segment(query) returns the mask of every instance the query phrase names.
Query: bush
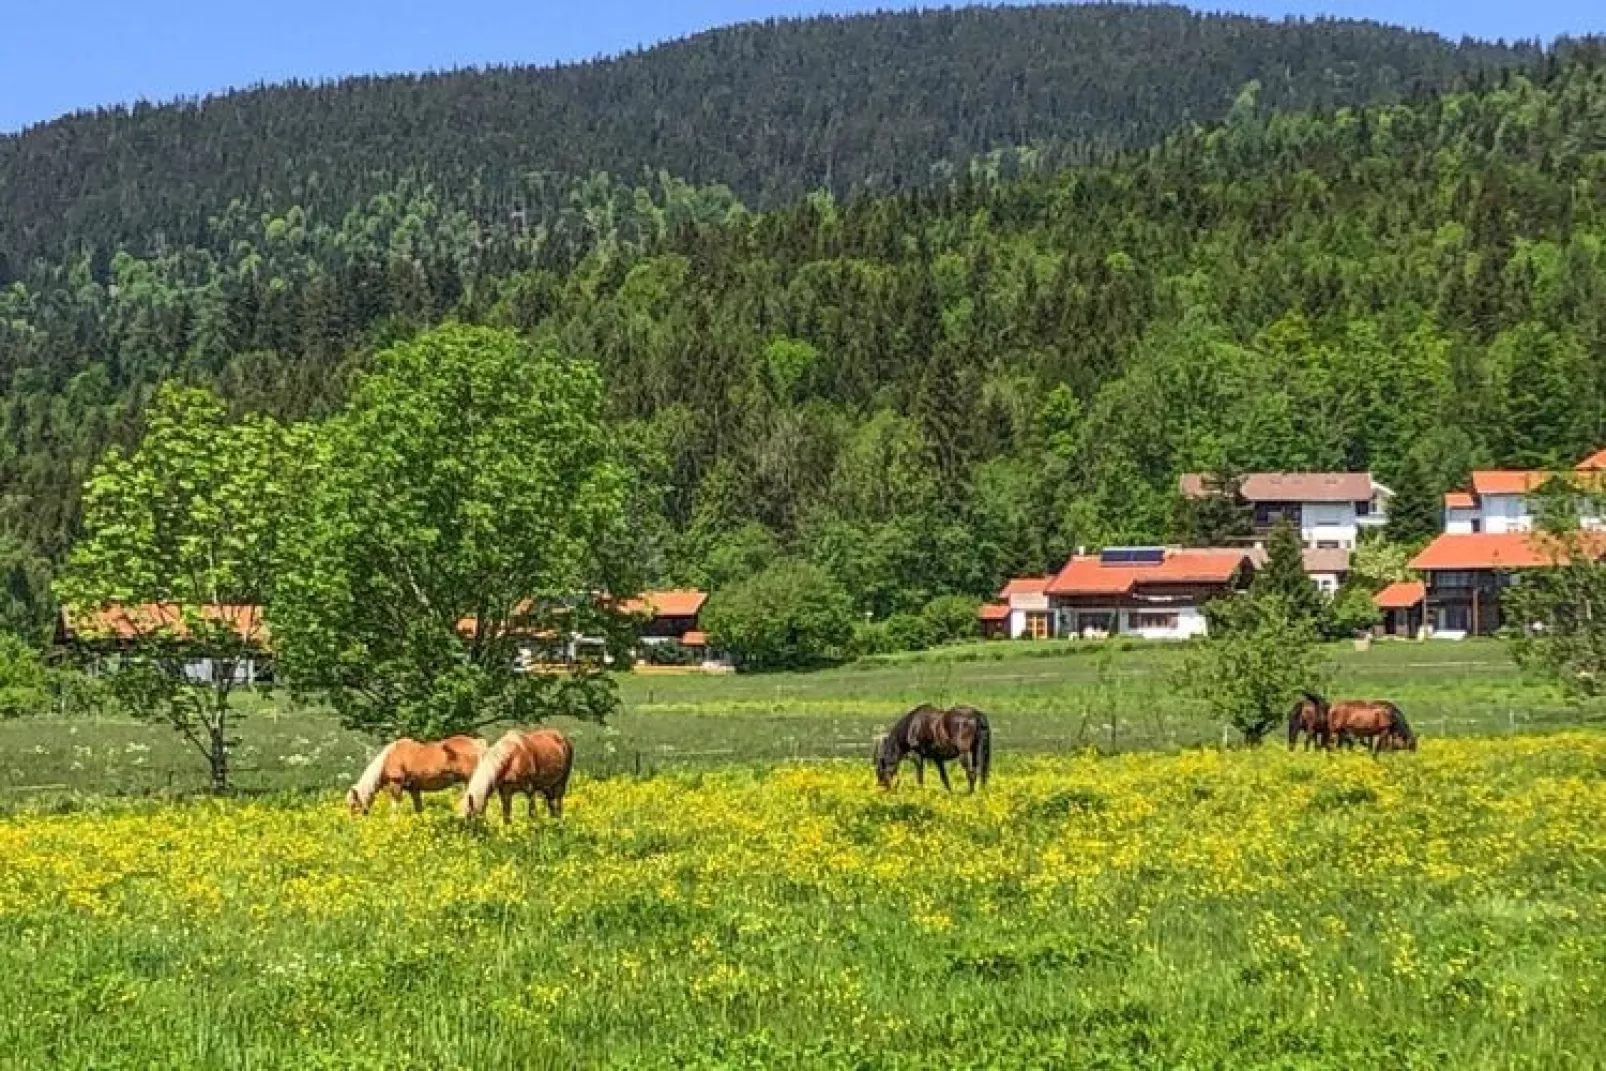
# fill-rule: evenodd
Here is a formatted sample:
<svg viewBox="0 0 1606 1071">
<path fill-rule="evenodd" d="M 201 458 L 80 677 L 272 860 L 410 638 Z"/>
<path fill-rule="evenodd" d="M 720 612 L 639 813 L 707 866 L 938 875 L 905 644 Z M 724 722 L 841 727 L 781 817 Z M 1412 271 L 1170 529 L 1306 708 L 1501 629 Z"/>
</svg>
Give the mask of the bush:
<svg viewBox="0 0 1606 1071">
<path fill-rule="evenodd" d="M 926 624 L 932 645 L 975 639 L 978 634 L 978 613 L 980 604 L 977 600 L 961 595 L 949 595 L 935 598 L 926 604 L 921 615 Z"/>
<path fill-rule="evenodd" d="M 934 645 L 937 639 L 925 617 L 913 614 L 899 613 L 890 616 L 884 623 L 887 635 L 894 651 L 919 651 Z"/>
<path fill-rule="evenodd" d="M 50 705 L 47 671 L 37 650 L 19 637 L 9 632 L 0 632 L 0 720 L 48 712 Z"/>
<path fill-rule="evenodd" d="M 1256 745 L 1283 718 L 1301 690 L 1319 690 L 1327 674 L 1316 653 L 1316 632 L 1309 620 L 1300 616 L 1280 596 L 1264 595 L 1255 598 L 1240 596 L 1216 601 L 1209 639 L 1189 652 L 1176 682 L 1206 702 L 1214 714 L 1241 732 L 1247 744 Z M 1229 628 L 1215 632 L 1217 621 L 1231 624 Z"/>
<path fill-rule="evenodd" d="M 705 624 L 713 646 L 731 654 L 743 668 L 757 670 L 798 669 L 822 664 L 842 658 L 855 634 L 851 598 L 832 575 L 811 562 L 785 558 L 752 577 L 721 590 L 712 597 L 705 612 Z"/>
<path fill-rule="evenodd" d="M 700 660 L 696 652 L 675 640 L 668 640 L 660 643 L 643 644 L 640 652 L 642 661 L 649 665 L 660 666 L 687 666 L 697 664 Z"/>
<path fill-rule="evenodd" d="M 1332 635 L 1336 639 L 1368 632 L 1382 622 L 1382 613 L 1375 604 L 1371 592 L 1357 584 L 1350 584 L 1342 588 L 1334 597 L 1328 617 Z"/>
</svg>

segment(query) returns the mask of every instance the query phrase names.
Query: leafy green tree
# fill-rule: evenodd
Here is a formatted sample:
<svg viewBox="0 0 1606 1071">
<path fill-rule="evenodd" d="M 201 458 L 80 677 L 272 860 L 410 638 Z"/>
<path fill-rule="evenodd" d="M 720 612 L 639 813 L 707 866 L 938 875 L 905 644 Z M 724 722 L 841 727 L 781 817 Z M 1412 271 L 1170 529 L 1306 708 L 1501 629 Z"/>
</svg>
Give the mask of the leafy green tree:
<svg viewBox="0 0 1606 1071">
<path fill-rule="evenodd" d="M 1178 495 L 1175 501 L 1172 522 L 1173 537 L 1183 545 L 1197 547 L 1213 547 L 1230 545 L 1252 534 L 1252 510 L 1241 494 L 1242 475 L 1223 469 L 1205 475 L 1203 495 Z"/>
<path fill-rule="evenodd" d="M 1390 584 L 1417 579 L 1409 565 L 1412 555 L 1411 547 L 1383 538 L 1363 538 L 1351 556 L 1351 578 L 1375 593 Z"/>
<path fill-rule="evenodd" d="M 1386 534 L 1391 543 L 1406 547 L 1419 546 L 1443 530 L 1443 508 L 1442 489 L 1433 482 L 1425 466 L 1414 457 L 1407 460 L 1392 490 L 1396 493 L 1390 503 Z"/>
<path fill-rule="evenodd" d="M 961 595 L 948 595 L 935 598 L 926 604 L 921 613 L 933 643 L 946 643 L 975 639 L 978 634 L 978 622 L 979 600 Z"/>
<path fill-rule="evenodd" d="M 1606 696 L 1606 542 L 1596 532 L 1558 526 L 1538 537 L 1554 562 L 1550 567 L 1528 571 L 1502 596 L 1514 658 L 1526 669 L 1555 681 L 1569 694 L 1583 698 Z"/>
<path fill-rule="evenodd" d="M 20 637 L 12 633 L 0 631 L 0 720 L 44 713 L 49 709 L 48 681 L 46 669 L 38 651 Z"/>
<path fill-rule="evenodd" d="M 702 616 L 712 645 L 735 656 L 744 669 L 775 670 L 806 668 L 838 659 L 854 635 L 854 616 L 851 598 L 829 573 L 811 562 L 784 558 L 757 575 L 713 594 Z"/>
<path fill-rule="evenodd" d="M 611 681 L 598 671 L 521 673 L 516 663 L 527 646 L 556 659 L 571 635 L 602 636 L 617 653 L 629 646 L 630 624 L 610 604 L 638 588 L 627 508 L 626 471 L 602 419 L 603 389 L 595 368 L 495 329 L 447 326 L 381 353 L 345 408 L 322 429 L 316 484 L 295 515 L 271 621 L 286 672 L 297 687 L 326 697 L 347 725 L 370 733 L 435 737 L 504 720 L 531 722 L 559 713 L 601 720 L 617 703 Z"/>
<path fill-rule="evenodd" d="M 113 448 L 94 471 L 85 488 L 84 531 L 56 585 L 56 595 L 76 620 L 92 620 L 96 611 L 122 609 L 133 635 L 127 655 L 111 680 L 118 695 L 137 715 L 166 721 L 207 759 L 213 792 L 229 788 L 232 704 L 243 662 L 261 656 L 266 640 L 260 608 L 269 601 L 276 575 L 281 526 L 300 490 L 296 479 L 305 436 L 260 416 L 230 423 L 223 403 L 208 391 L 167 386 L 155 398 L 144 438 L 131 456 Z"/>
<path fill-rule="evenodd" d="M 1374 592 L 1362 583 L 1350 583 L 1345 585 L 1334 595 L 1329 614 L 1329 633 L 1335 637 L 1351 636 L 1367 633 L 1382 622 L 1382 615 L 1373 598 Z"/>
<path fill-rule="evenodd" d="M 1250 588 L 1254 598 L 1280 600 L 1286 612 L 1295 619 L 1319 629 L 1327 608 L 1326 601 L 1320 590 L 1304 570 L 1302 545 L 1297 530 L 1285 520 L 1274 528 L 1267 542 L 1267 556 L 1265 564 L 1256 575 Z"/>
<path fill-rule="evenodd" d="M 1189 652 L 1178 675 L 1178 684 L 1205 702 L 1213 714 L 1240 732 L 1247 743 L 1257 745 L 1285 716 L 1301 690 L 1321 690 L 1326 673 L 1317 649 L 1318 636 L 1313 624 L 1276 595 L 1239 596 L 1222 601 L 1218 617 L 1233 620 L 1234 628 L 1213 628 L 1208 638 Z"/>
</svg>

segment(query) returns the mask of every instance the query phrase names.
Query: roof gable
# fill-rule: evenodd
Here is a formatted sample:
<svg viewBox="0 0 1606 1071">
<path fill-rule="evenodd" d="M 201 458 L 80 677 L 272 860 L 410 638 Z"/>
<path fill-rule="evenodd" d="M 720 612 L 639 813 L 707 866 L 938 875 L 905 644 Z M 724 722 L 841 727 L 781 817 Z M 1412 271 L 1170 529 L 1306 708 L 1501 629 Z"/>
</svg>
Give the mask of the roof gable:
<svg viewBox="0 0 1606 1071">
<path fill-rule="evenodd" d="M 1420 571 L 1470 571 L 1542 568 L 1566 561 L 1566 551 L 1551 538 L 1540 533 L 1513 532 L 1509 533 L 1464 533 L 1440 535 L 1411 562 L 1411 568 Z M 1606 539 L 1592 533 L 1585 536 L 1586 546 L 1606 554 Z"/>
</svg>

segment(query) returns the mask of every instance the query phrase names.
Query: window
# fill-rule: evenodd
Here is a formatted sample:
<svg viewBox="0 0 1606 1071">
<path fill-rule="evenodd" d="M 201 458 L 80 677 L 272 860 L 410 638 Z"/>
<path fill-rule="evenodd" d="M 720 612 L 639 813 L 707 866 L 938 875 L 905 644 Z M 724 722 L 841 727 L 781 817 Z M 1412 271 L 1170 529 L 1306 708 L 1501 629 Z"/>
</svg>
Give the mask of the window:
<svg viewBox="0 0 1606 1071">
<path fill-rule="evenodd" d="M 1046 639 L 1050 634 L 1049 614 L 1038 612 L 1027 613 L 1026 622 L 1026 634 L 1028 638 L 1035 640 Z"/>
<path fill-rule="evenodd" d="M 1365 517 L 1370 516 L 1372 505 L 1371 501 L 1360 501 L 1355 504 L 1355 512 L 1358 517 Z"/>
<path fill-rule="evenodd" d="M 1146 612 L 1133 614 L 1133 626 L 1135 630 L 1144 631 L 1155 630 L 1174 631 L 1179 627 L 1180 618 L 1177 613 L 1163 613 Z"/>
<path fill-rule="evenodd" d="M 1335 550 L 1342 549 L 1342 544 L 1338 541 L 1320 541 L 1316 544 L 1318 549 L 1327 550 Z"/>
<path fill-rule="evenodd" d="M 1473 518 L 1470 523 L 1471 532 L 1475 533 L 1479 533 L 1483 530 L 1483 526 L 1481 518 Z"/>
</svg>

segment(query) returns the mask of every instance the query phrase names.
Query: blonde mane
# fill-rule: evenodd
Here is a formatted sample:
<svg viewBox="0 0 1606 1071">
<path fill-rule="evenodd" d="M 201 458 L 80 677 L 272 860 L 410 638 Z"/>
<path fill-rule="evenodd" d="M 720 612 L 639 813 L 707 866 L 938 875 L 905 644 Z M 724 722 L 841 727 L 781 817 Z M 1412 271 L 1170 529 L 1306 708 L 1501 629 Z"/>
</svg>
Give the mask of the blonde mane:
<svg viewBox="0 0 1606 1071">
<path fill-rule="evenodd" d="M 396 740 L 382 748 L 367 766 L 358 780 L 349 791 L 348 798 L 354 797 L 365 812 L 378 792 L 383 778 L 386 763 L 391 753 L 402 740 Z"/>
<path fill-rule="evenodd" d="M 464 816 L 473 816 L 483 812 L 490 794 L 507 763 L 520 746 L 524 734 L 516 730 L 507 732 L 486 752 L 477 764 L 461 803 L 460 810 Z"/>
</svg>

